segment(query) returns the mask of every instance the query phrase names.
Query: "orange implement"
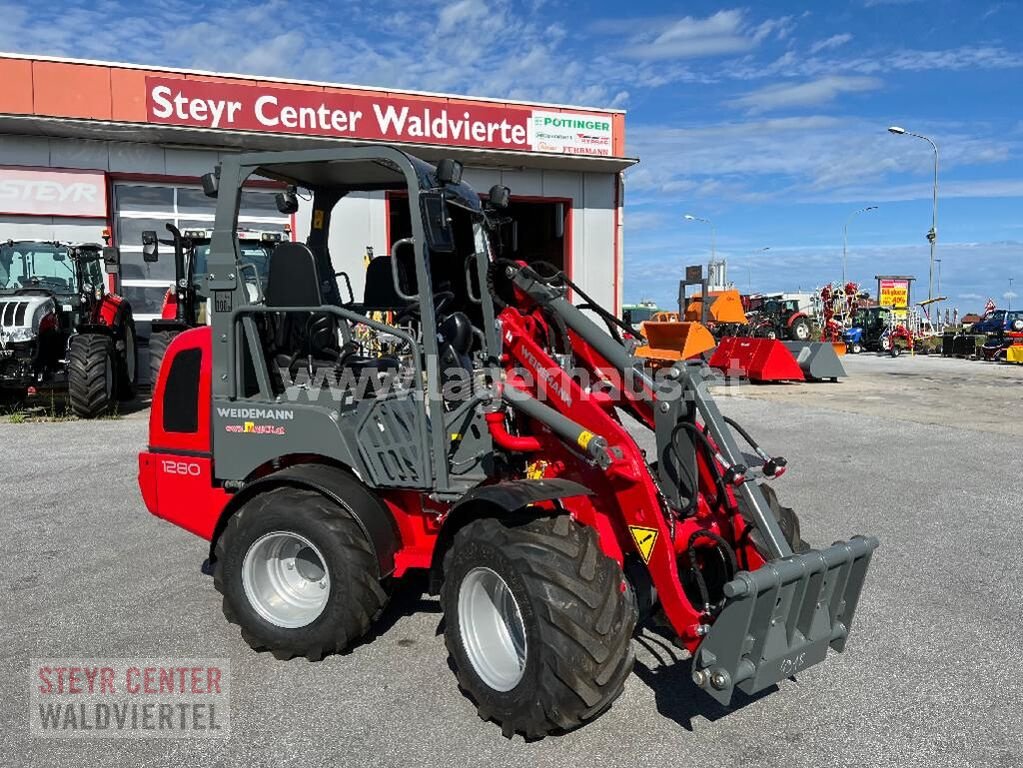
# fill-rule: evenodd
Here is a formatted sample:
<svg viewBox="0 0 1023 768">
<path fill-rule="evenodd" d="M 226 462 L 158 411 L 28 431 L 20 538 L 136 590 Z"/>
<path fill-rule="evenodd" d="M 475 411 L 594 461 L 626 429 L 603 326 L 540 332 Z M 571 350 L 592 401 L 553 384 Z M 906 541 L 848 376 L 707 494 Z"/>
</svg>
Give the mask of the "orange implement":
<svg viewBox="0 0 1023 768">
<path fill-rule="evenodd" d="M 642 331 L 648 342 L 637 348 L 634 353 L 638 357 L 654 361 L 671 362 L 697 357 L 707 351 L 713 349 L 716 343 L 711 333 L 701 323 L 670 321 L 647 321 L 642 324 Z"/>
<path fill-rule="evenodd" d="M 731 289 L 729 290 L 708 292 L 707 319 L 716 323 L 745 325 L 747 320 L 738 290 Z M 697 322 L 701 320 L 701 315 L 703 296 L 698 294 L 691 297 L 685 312 L 685 320 Z"/>
</svg>

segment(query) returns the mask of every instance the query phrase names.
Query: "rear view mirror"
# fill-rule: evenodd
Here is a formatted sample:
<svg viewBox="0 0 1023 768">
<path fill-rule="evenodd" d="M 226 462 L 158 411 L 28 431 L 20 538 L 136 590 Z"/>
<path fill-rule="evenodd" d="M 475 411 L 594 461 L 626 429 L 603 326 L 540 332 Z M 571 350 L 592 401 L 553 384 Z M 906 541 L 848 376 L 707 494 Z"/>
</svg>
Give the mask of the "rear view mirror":
<svg viewBox="0 0 1023 768">
<path fill-rule="evenodd" d="M 490 205 L 496 208 L 503 209 L 508 207 L 510 200 L 510 188 L 499 184 L 491 187 L 488 194 Z"/>
<path fill-rule="evenodd" d="M 143 258 L 144 262 L 149 263 L 157 262 L 159 257 L 157 233 L 154 231 L 148 230 L 142 232 L 143 254 Z"/>
<path fill-rule="evenodd" d="M 120 252 L 118 247 L 114 246 L 107 246 L 103 248 L 102 255 L 106 273 L 109 274 L 118 274 L 120 266 Z"/>
<path fill-rule="evenodd" d="M 57 262 L 62 262 L 66 260 L 67 256 L 65 251 L 61 248 L 56 248 L 53 254 L 53 260 Z"/>
<path fill-rule="evenodd" d="M 427 243 L 431 250 L 438 252 L 454 252 L 454 242 L 447 210 L 447 205 L 443 194 L 430 192 L 421 194 L 424 230 L 426 235 Z"/>
<path fill-rule="evenodd" d="M 217 198 L 219 190 L 219 168 L 217 172 L 212 172 L 202 175 L 201 180 L 204 195 L 210 198 Z"/>
<path fill-rule="evenodd" d="M 292 187 L 275 195 L 275 203 L 278 210 L 281 214 L 288 215 L 297 213 L 299 206 L 298 197 L 295 189 Z"/>
<path fill-rule="evenodd" d="M 446 157 L 438 162 L 436 170 L 437 180 L 443 184 L 457 184 L 461 182 L 463 167 L 461 163 L 455 160 Z"/>
</svg>

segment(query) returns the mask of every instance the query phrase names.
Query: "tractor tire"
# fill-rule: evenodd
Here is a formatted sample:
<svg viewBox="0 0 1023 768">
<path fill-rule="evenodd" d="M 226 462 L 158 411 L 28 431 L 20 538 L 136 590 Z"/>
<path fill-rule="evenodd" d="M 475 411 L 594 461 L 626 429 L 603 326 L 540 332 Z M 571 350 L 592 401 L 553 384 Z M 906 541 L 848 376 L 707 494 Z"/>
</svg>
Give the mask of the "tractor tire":
<svg viewBox="0 0 1023 768">
<path fill-rule="evenodd" d="M 862 345 L 858 342 L 854 342 L 851 346 L 849 350 L 852 354 L 860 354 L 863 350 Z"/>
<path fill-rule="evenodd" d="M 116 398 L 121 401 L 129 401 L 134 399 L 137 393 L 138 377 L 138 346 L 134 320 L 129 310 L 124 319 L 122 338 L 115 343 L 117 354 L 116 385 Z"/>
<path fill-rule="evenodd" d="M 794 553 L 802 553 L 810 550 L 811 546 L 801 538 L 801 534 L 799 517 L 792 508 L 782 506 L 773 487 L 766 482 L 762 482 L 759 486 L 767 501 L 778 523 L 787 542 Z M 768 558 L 766 545 L 758 529 L 754 529 L 750 535 L 750 539 L 763 557 Z M 751 522 L 752 518 L 748 511 L 744 500 L 740 495 L 738 502 L 740 513 L 747 522 Z"/>
<path fill-rule="evenodd" d="M 223 612 L 228 621 L 240 626 L 242 638 L 256 651 L 270 651 L 278 660 L 302 656 L 313 662 L 347 649 L 365 635 L 386 604 L 388 595 L 376 575 L 378 565 L 373 546 L 355 519 L 346 510 L 316 492 L 282 486 L 250 498 L 229 520 L 215 547 L 213 573 L 215 587 L 223 596 Z"/>
<path fill-rule="evenodd" d="M 803 316 L 794 320 L 788 330 L 789 340 L 804 342 L 810 340 L 812 333 L 811 325 L 808 319 Z"/>
<path fill-rule="evenodd" d="M 149 361 L 150 383 L 153 390 L 155 389 L 158 378 L 161 365 L 171 341 L 178 335 L 179 331 L 173 330 L 165 330 L 152 332 L 149 339 Z"/>
<path fill-rule="evenodd" d="M 490 518 L 473 521 L 458 531 L 444 559 L 444 581 L 440 599 L 445 619 L 445 640 L 460 688 L 475 702 L 480 718 L 500 723 L 505 738 L 519 732 L 530 740 L 573 729 L 605 712 L 621 692 L 635 661 L 631 641 L 637 618 L 636 599 L 618 564 L 601 551 L 594 531 L 563 515 L 512 523 Z"/>
<path fill-rule="evenodd" d="M 764 334 L 764 338 L 771 340 L 775 340 L 779 337 L 775 329 L 768 329 Z"/>
<path fill-rule="evenodd" d="M 72 336 L 69 346 L 68 359 L 68 395 L 72 413 L 82 419 L 92 419 L 110 412 L 114 405 L 117 392 L 117 355 L 113 338 L 104 334 L 92 333 L 83 333 Z"/>
<path fill-rule="evenodd" d="M 899 357 L 902 353 L 902 349 L 900 345 L 894 342 L 891 342 L 889 353 L 891 357 L 895 358 Z"/>
</svg>

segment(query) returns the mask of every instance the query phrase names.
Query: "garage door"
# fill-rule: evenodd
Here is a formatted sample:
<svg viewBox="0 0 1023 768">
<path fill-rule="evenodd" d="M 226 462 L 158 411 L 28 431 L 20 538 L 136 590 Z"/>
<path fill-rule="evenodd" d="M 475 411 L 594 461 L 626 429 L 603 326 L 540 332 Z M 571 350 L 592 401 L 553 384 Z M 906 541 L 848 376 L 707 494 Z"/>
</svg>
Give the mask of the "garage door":
<svg viewBox="0 0 1023 768">
<path fill-rule="evenodd" d="M 206 197 L 198 186 L 126 182 L 114 184 L 114 201 L 116 240 L 122 255 L 122 292 L 131 304 L 138 326 L 139 337 L 148 338 L 149 321 L 159 316 L 167 289 L 174 283 L 174 263 L 169 247 L 162 246 L 159 261 L 145 264 L 142 257 L 142 231 L 155 229 L 161 239 L 170 237 L 164 225 L 170 223 L 182 229 L 212 229 L 215 210 L 215 200 Z M 279 214 L 274 203 L 274 190 L 255 189 L 243 191 L 239 220 L 239 226 L 266 231 L 283 231 L 290 222 L 290 217 Z"/>
</svg>

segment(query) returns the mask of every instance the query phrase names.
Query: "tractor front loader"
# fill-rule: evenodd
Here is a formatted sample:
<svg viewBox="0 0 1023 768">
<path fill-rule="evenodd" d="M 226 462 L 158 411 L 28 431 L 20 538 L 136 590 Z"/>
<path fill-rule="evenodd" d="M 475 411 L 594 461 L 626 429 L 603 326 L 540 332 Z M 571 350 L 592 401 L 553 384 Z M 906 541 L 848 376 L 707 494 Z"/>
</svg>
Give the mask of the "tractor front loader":
<svg viewBox="0 0 1023 768">
<path fill-rule="evenodd" d="M 213 323 L 182 332 L 172 340 L 154 390 L 148 449 L 140 455 L 139 483 L 147 509 L 210 542 L 204 567 L 223 596 L 223 611 L 253 649 L 314 660 L 350 647 L 367 633 L 399 579 L 425 572 L 445 614 L 445 639 L 460 688 L 473 700 L 481 717 L 531 739 L 577 727 L 610 708 L 633 667 L 632 635 L 639 620 L 657 617 L 692 655 L 693 683 L 724 704 L 737 688 L 752 694 L 825 659 L 827 649 L 844 650 L 876 539 L 857 536 L 818 551 L 802 541 L 797 514 L 780 503 L 771 485 L 788 467 L 718 409 L 708 392 L 709 369 L 697 360 L 654 371 L 627 351 L 620 322 L 556 270 L 503 259 L 491 248 L 490 235 L 510 192 L 495 185 L 485 207 L 452 160 L 432 166 L 394 148 L 374 146 L 229 156 L 203 183 L 219 199 L 205 285 Z M 412 233 L 370 263 L 364 302 L 341 302 L 328 246 L 332 211 L 345 194 L 396 191 L 409 206 Z M 238 201 L 244 181 L 253 174 L 289 185 L 276 199 L 282 213 L 294 213 L 301 189 L 312 197 L 308 243 L 280 243 L 270 258 L 266 295 L 254 302 L 239 276 Z M 646 455 L 622 419 L 625 411 L 654 435 L 656 455 Z M 393 312 L 393 325 L 370 318 L 369 308 Z M 747 466 L 737 439 L 747 444 L 760 466 Z M 585 310 L 567 300 L 570 288 Z"/>
</svg>

